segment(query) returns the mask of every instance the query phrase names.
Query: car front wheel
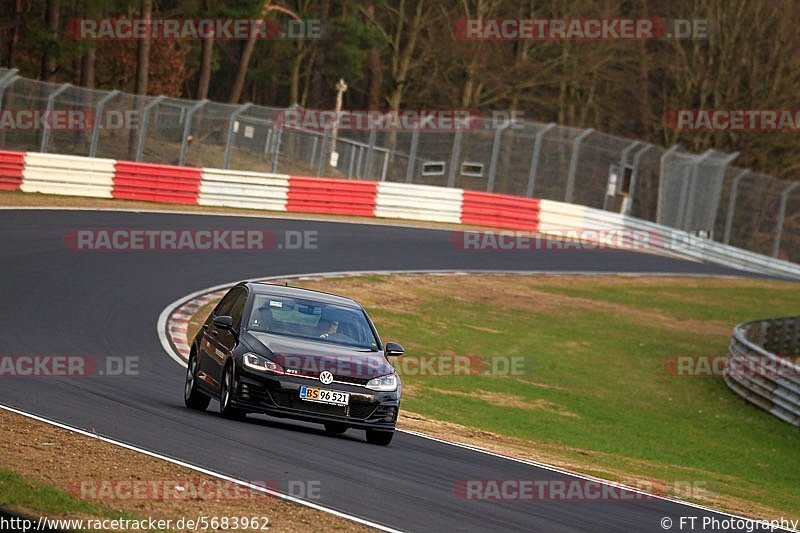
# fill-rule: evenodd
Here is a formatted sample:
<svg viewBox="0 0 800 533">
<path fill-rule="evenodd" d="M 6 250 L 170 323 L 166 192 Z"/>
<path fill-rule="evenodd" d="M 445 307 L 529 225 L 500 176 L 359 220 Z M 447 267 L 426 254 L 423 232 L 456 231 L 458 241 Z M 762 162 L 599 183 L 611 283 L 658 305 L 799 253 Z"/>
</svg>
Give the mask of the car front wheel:
<svg viewBox="0 0 800 533">
<path fill-rule="evenodd" d="M 224 370 L 220 390 L 220 396 L 219 400 L 220 408 L 220 413 L 224 418 L 235 419 L 241 419 L 245 417 L 245 411 L 232 406 L 232 399 L 235 389 L 235 385 L 233 375 L 233 364 L 228 364 Z"/>
<path fill-rule="evenodd" d="M 185 393 L 184 397 L 186 406 L 192 409 L 201 411 L 206 409 L 210 402 L 210 398 L 198 390 L 197 383 L 197 360 L 195 356 L 191 356 L 187 366 L 187 370 L 185 386 Z"/>
</svg>

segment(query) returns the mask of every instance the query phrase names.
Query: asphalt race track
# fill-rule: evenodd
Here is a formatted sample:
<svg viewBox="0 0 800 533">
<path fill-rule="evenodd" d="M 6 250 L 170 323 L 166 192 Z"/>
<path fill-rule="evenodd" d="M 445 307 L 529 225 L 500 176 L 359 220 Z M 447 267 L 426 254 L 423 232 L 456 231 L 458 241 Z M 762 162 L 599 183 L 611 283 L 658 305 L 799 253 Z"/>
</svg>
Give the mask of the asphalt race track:
<svg viewBox="0 0 800 533">
<path fill-rule="evenodd" d="M 671 517 L 676 531 L 680 515 L 708 516 L 709 512 L 666 501 L 463 501 L 452 495 L 455 482 L 470 479 L 560 479 L 564 474 L 399 432 L 389 448 L 367 445 L 362 432 L 350 431 L 342 437 L 325 437 L 321 427 L 254 416 L 242 424 L 220 418 L 214 402 L 207 413 L 195 413 L 183 407 L 184 370 L 164 353 L 156 333 L 156 320 L 165 306 L 193 291 L 235 280 L 285 274 L 356 270 L 470 269 L 738 274 L 727 269 L 654 255 L 615 250 L 510 252 L 463 252 L 450 245 L 450 232 L 375 225 L 276 219 L 123 212 L 0 210 L 0 305 L 2 354 L 139 356 L 139 376 L 64 378 L 5 378 L 0 383 L 0 403 L 245 480 L 317 480 L 321 496 L 315 503 L 398 529 L 416 531 L 475 530 L 576 531 L 662 531 L 661 517 Z M 70 229 L 209 229 L 318 230 L 319 250 L 254 252 L 78 252 L 69 250 L 62 239 Z"/>
</svg>

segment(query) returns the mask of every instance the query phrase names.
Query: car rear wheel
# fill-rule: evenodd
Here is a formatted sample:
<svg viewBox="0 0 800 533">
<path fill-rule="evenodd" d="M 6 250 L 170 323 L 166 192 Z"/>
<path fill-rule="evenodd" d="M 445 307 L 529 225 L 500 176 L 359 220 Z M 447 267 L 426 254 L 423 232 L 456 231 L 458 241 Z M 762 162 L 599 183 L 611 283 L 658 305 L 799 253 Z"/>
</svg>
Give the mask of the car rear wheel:
<svg viewBox="0 0 800 533">
<path fill-rule="evenodd" d="M 197 385 L 197 360 L 195 356 L 191 356 L 187 366 L 187 370 L 185 388 L 185 405 L 189 408 L 202 411 L 206 409 L 210 402 L 210 398 L 198 390 Z"/>
<path fill-rule="evenodd" d="M 377 430 L 367 429 L 366 432 L 366 439 L 368 443 L 377 445 L 386 446 L 390 443 L 393 437 L 394 433 L 393 431 L 381 431 Z"/>
<path fill-rule="evenodd" d="M 345 433 L 348 428 L 348 426 L 344 424 L 340 423 L 325 423 L 324 425 L 326 433 L 333 434 L 341 434 Z"/>
<path fill-rule="evenodd" d="M 246 412 L 232 406 L 232 399 L 235 388 L 233 373 L 233 364 L 228 364 L 224 370 L 220 390 L 220 396 L 219 400 L 220 408 L 220 413 L 224 418 L 235 419 L 244 419 Z"/>
</svg>

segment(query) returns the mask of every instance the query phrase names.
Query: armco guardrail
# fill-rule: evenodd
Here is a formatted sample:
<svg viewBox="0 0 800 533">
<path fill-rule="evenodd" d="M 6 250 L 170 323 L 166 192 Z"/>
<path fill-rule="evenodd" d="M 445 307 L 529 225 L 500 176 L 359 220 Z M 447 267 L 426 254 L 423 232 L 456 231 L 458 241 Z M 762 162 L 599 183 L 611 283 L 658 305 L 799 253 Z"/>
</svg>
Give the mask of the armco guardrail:
<svg viewBox="0 0 800 533">
<path fill-rule="evenodd" d="M 775 319 L 758 320 L 739 324 L 734 328 L 726 363 L 725 381 L 732 390 L 747 400 L 787 422 L 800 427 L 800 368 L 795 357 L 785 358 L 800 353 L 800 316 Z"/>
<path fill-rule="evenodd" d="M 760 273 L 800 279 L 800 265 L 754 253 L 626 215 L 569 203 L 424 185 L 306 177 L 282 174 L 159 165 L 62 155 L 0 151 L 0 182 L 3 188 L 22 191 L 185 204 L 264 209 L 279 211 L 337 214 L 464 224 L 540 233 L 566 239 L 591 240 L 591 233 L 618 233 L 617 243 L 642 251 L 653 251 Z"/>
</svg>

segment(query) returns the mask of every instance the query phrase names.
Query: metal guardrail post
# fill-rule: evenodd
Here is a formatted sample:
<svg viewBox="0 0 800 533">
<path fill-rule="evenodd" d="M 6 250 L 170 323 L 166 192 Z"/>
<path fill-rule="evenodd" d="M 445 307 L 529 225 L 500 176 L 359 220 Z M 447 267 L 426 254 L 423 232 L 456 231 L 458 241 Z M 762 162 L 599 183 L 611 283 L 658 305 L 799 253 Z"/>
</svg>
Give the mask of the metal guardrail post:
<svg viewBox="0 0 800 533">
<path fill-rule="evenodd" d="M 750 173 L 750 169 L 745 169 L 732 179 L 732 184 L 726 216 L 726 220 L 724 232 L 723 243 L 725 244 L 729 244 L 731 233 L 736 200 L 738 191 L 738 187 L 740 180 Z"/>
<path fill-rule="evenodd" d="M 635 153 L 632 164 L 633 168 L 631 176 L 631 180 L 629 192 L 629 198 L 624 215 L 628 215 L 632 212 L 632 208 L 635 197 L 636 184 L 638 179 L 640 160 L 646 152 L 653 148 L 653 145 L 647 144 Z"/>
<path fill-rule="evenodd" d="M 488 182 L 487 185 L 487 192 L 493 192 L 495 183 L 497 164 L 503 132 L 511 125 L 507 122 L 504 126 L 496 129 L 494 135 L 490 162 Z"/>
<path fill-rule="evenodd" d="M 209 102 L 205 99 L 195 103 L 186 113 L 182 141 L 179 158 L 179 165 L 184 167 L 189 141 L 189 137 L 191 133 L 191 129 L 193 118 L 196 112 L 202 108 Z"/>
<path fill-rule="evenodd" d="M 448 174 L 448 182 L 447 186 L 450 188 L 455 188 L 456 172 L 460 158 L 461 141 L 463 132 L 460 128 L 455 131 L 452 148 L 450 166 Z"/>
<path fill-rule="evenodd" d="M 92 158 L 96 157 L 97 147 L 99 140 L 101 118 L 106 104 L 122 92 L 118 90 L 113 90 L 99 100 L 99 101 L 95 109 L 95 116 L 94 118 L 95 122 L 93 126 L 90 145 L 89 153 L 88 157 Z"/>
<path fill-rule="evenodd" d="M 675 144 L 663 153 L 660 159 L 659 176 L 659 186 L 657 208 L 657 213 L 656 222 L 661 224 L 662 218 L 662 213 L 663 207 L 661 203 L 661 200 L 663 196 L 663 191 L 665 180 L 665 168 L 667 159 L 673 155 L 679 148 L 681 144 Z"/>
<path fill-rule="evenodd" d="M 139 137 L 137 143 L 136 156 L 135 158 L 136 162 L 140 162 L 143 155 L 145 140 L 149 123 L 149 116 L 150 110 L 156 106 L 167 97 L 163 95 L 159 95 L 146 104 L 142 109 L 142 114 L 140 124 Z"/>
<path fill-rule="evenodd" d="M 412 183 L 415 166 L 416 157 L 419 140 L 419 128 L 414 128 L 412 132 L 411 143 L 407 167 L 406 176 L 406 183 Z"/>
<path fill-rule="evenodd" d="M 624 179 L 627 163 L 629 153 L 637 146 L 641 143 L 637 140 L 630 143 L 621 151 L 618 168 L 619 175 L 616 178 L 614 194 L 618 192 Z M 603 205 L 602 209 L 606 211 L 610 209 L 613 196 L 608 194 L 608 190 L 611 186 L 611 175 L 609 171 L 609 178 L 607 181 L 605 192 L 603 196 Z"/>
<path fill-rule="evenodd" d="M 782 231 L 785 219 L 786 206 L 788 201 L 789 196 L 793 190 L 800 186 L 800 182 L 795 182 L 786 187 L 786 188 L 781 195 L 780 205 L 776 230 L 773 246 L 772 256 L 777 258 L 780 250 L 780 243 L 782 236 Z"/>
<path fill-rule="evenodd" d="M 69 88 L 72 84 L 66 83 L 62 85 L 48 96 L 46 114 L 48 117 L 53 110 L 55 102 L 55 98 Z M 49 126 L 44 128 L 40 148 L 40 152 L 47 153 L 47 146 L 49 142 L 51 129 Z"/>
<path fill-rule="evenodd" d="M 235 110 L 231 115 L 229 119 L 228 129 L 226 139 L 226 144 L 224 154 L 223 168 L 228 169 L 229 167 L 232 148 L 232 140 L 236 123 L 241 114 L 252 106 L 252 103 L 245 103 Z"/>
<path fill-rule="evenodd" d="M 594 131 L 593 127 L 585 130 L 576 137 L 573 142 L 573 147 L 566 187 L 564 202 L 568 203 L 572 203 L 575 183 L 575 175 L 577 168 L 580 146 L 581 142 Z"/>
<path fill-rule="evenodd" d="M 533 196 L 538 170 L 538 167 L 541 150 L 542 139 L 546 133 L 557 125 L 554 123 L 550 123 L 537 132 L 534 139 L 534 146 L 530 164 L 529 177 L 526 193 L 527 198 Z"/>
</svg>

